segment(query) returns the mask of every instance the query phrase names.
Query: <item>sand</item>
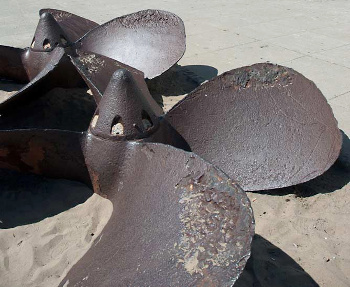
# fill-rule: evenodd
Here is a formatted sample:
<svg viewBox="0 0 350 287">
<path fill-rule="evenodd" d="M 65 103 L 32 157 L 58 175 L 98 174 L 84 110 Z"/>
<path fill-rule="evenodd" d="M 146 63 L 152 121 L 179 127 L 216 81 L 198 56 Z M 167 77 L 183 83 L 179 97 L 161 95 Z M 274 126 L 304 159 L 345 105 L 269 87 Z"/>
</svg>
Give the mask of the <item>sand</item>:
<svg viewBox="0 0 350 287">
<path fill-rule="evenodd" d="M 38 176 L 9 175 L 3 172 L 0 175 L 2 183 L 0 197 L 0 226 L 7 227 L 0 229 L 0 287 L 14 287 L 31 286 L 40 287 L 57 286 L 70 269 L 86 252 L 93 243 L 94 239 L 99 235 L 112 214 L 113 207 L 110 201 L 92 193 L 90 189 L 79 183 L 62 180 L 44 179 Z M 3 185 L 5 176 L 7 180 Z"/>
<path fill-rule="evenodd" d="M 251 200 L 256 220 L 256 234 L 252 246 L 252 255 L 242 275 L 235 285 L 240 287 L 326 286 L 342 287 L 350 286 L 350 241 L 349 237 L 350 223 L 350 157 L 349 130 L 342 126 L 345 133 L 342 154 L 334 166 L 326 173 L 313 181 L 291 188 L 248 194 Z M 0 287 L 35 286 L 57 286 L 73 264 L 81 258 L 93 243 L 95 238 L 101 233 L 112 212 L 112 204 L 106 199 L 92 193 L 87 187 L 72 181 L 47 179 L 37 176 L 20 175 L 15 173 L 1 172 L 0 204 Z M 180 92 L 167 92 L 162 100 L 168 109 L 182 96 Z"/>
</svg>

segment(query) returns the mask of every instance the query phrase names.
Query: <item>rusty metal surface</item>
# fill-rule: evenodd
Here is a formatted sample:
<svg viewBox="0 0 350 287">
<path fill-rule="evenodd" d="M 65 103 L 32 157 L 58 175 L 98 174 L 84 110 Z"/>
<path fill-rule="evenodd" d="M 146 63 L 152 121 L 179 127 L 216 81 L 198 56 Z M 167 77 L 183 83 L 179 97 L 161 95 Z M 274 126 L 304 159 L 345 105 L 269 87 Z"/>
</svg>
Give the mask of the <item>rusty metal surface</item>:
<svg viewBox="0 0 350 287">
<path fill-rule="evenodd" d="M 48 13 L 52 15 L 61 28 L 67 36 L 70 41 L 75 42 L 78 40 L 91 30 L 99 26 L 100 25 L 92 21 L 76 15 L 65 11 L 54 9 L 42 9 L 39 12 L 40 16 L 44 13 Z"/>
<path fill-rule="evenodd" d="M 68 131 L 46 130 L 8 130 L 0 129 L 0 168 L 4 168 L 24 172 L 28 172 L 56 178 L 65 178 L 80 181 L 90 185 L 89 175 L 85 163 L 81 147 L 82 133 Z"/>
<path fill-rule="evenodd" d="M 177 16 L 169 12 L 158 10 L 146 10 L 116 18 L 91 31 L 80 40 L 81 50 L 95 53 L 103 55 L 133 67 L 143 72 L 147 78 L 154 78 L 170 68 L 173 65 L 182 57 L 185 51 L 185 31 L 183 21 Z"/>
<path fill-rule="evenodd" d="M 25 83 L 29 80 L 22 61 L 22 56 L 25 50 L 23 49 L 0 45 L 0 78 L 5 78 L 16 81 L 19 83 Z"/>
<path fill-rule="evenodd" d="M 82 86 L 83 81 L 65 53 L 70 53 L 73 51 L 67 48 L 73 43 L 52 15 L 48 11 L 41 14 L 30 48 L 20 49 L 10 47 L 0 46 L 1 55 L 0 58 L 0 77 L 22 83 L 27 83 L 24 87 L 0 105 L 1 111 L 6 110 L 8 106 L 18 102 L 24 104 L 22 101 L 27 101 L 34 97 L 38 97 L 51 89 L 55 87 L 77 87 Z"/>
<path fill-rule="evenodd" d="M 126 70 L 119 69 L 114 73 L 95 113 L 90 130 L 94 134 L 101 137 L 123 140 L 145 138 L 156 131 L 159 125 L 159 121 L 158 117 L 153 110 L 148 100 L 139 88 L 131 73 Z"/>
<path fill-rule="evenodd" d="M 257 190 L 277 188 L 298 184 L 309 180 L 325 172 L 334 162 L 338 156 L 341 146 L 341 135 L 331 109 L 326 100 L 314 83 L 290 68 L 264 63 L 236 69 L 225 73 L 204 84 L 185 98 L 166 114 L 165 118 L 184 139 L 189 145 L 192 151 L 219 167 L 230 176 L 238 181 L 244 190 Z"/>
<path fill-rule="evenodd" d="M 232 286 L 242 270 L 250 253 L 250 245 L 254 226 L 251 208 L 244 192 L 225 175 L 195 155 L 161 144 L 114 141 L 101 139 L 88 134 L 85 152 L 86 158 L 94 160 L 87 162 L 96 189 L 113 202 L 113 213 L 105 228 L 87 253 L 70 271 L 59 286 Z"/>
<path fill-rule="evenodd" d="M 32 100 L 40 97 L 50 90 L 55 87 L 60 87 L 69 88 L 82 86 L 84 82 L 83 81 L 66 54 L 64 48 L 58 47 L 49 52 L 44 52 L 45 66 L 44 64 L 42 70 L 37 69 L 43 62 L 40 61 L 44 58 L 36 55 L 43 52 L 35 52 L 28 49 L 23 53 L 22 58 L 26 69 L 28 73 L 28 78 L 31 78 L 30 82 L 23 87 L 17 92 L 0 104 L 0 108 L 1 114 L 11 113 L 11 109 L 17 105 L 23 105 Z M 27 68 L 29 60 L 31 63 L 31 68 Z"/>
<path fill-rule="evenodd" d="M 41 14 L 40 13 L 40 17 L 30 48 L 35 51 L 39 51 L 43 52 L 52 50 L 57 47 L 66 47 L 72 45 L 73 41 L 69 39 L 67 34 L 63 30 L 62 28 L 55 19 L 52 14 L 48 13 L 49 12 L 45 12 Z"/>
<path fill-rule="evenodd" d="M 153 77 L 167 70 L 181 58 L 185 50 L 185 35 L 183 21 L 177 16 L 168 12 L 156 10 L 146 10 L 114 19 L 101 26 L 91 21 L 67 12 L 53 9 L 41 9 L 40 18 L 30 47 L 25 49 L 18 49 L 4 46 L 0 46 L 0 77 L 28 84 L 6 101 L 0 104 L 0 109 L 5 109 L 9 103 L 22 100 L 27 97 L 38 97 L 54 87 L 78 87 L 82 85 L 81 77 L 91 89 L 95 97 L 97 104 L 104 91 L 113 72 L 118 68 L 122 67 L 134 72 L 141 89 L 152 100 L 145 83 L 141 78 L 140 72 L 127 65 L 132 65 L 146 73 L 146 77 Z M 164 113 L 155 102 L 151 104 L 158 115 Z M 65 56 L 61 55 L 64 65 L 55 56 L 63 52 Z M 59 63 L 63 69 L 55 72 Z M 71 60 L 73 65 L 66 60 L 68 56 Z M 121 63 L 112 60 L 114 59 L 121 60 Z M 95 61 L 89 62 L 93 57 Z M 82 41 L 77 41 L 82 37 Z"/>
<path fill-rule="evenodd" d="M 44 83 L 43 80 L 48 74 L 52 73 L 58 63 L 61 61 L 64 54 L 64 50 L 62 48 L 58 48 L 45 55 L 46 59 L 44 60 L 52 65 L 48 64 L 45 68 L 35 75 L 35 71 L 32 71 L 37 68 L 34 64 L 32 69 L 29 73 L 26 68 L 27 68 L 29 64 L 28 55 L 32 54 L 34 55 L 37 53 L 33 53 L 28 49 L 16 49 L 17 56 L 16 57 L 16 61 L 10 60 L 7 63 L 7 68 L 3 70 L 2 77 L 8 79 L 16 81 L 21 83 L 24 82 L 28 82 L 25 86 L 16 93 L 9 98 L 4 102 L 0 104 L 0 109 L 3 110 L 10 103 L 14 101 L 18 101 L 25 100 L 26 95 L 35 95 L 31 90 L 37 86 L 41 84 L 45 85 L 45 81 Z M 1 58 L 2 62 L 0 64 L 2 64 L 9 59 L 13 58 L 13 48 L 1 46 L 3 54 Z M 18 75 L 8 71 L 15 71 L 18 70 L 20 71 L 25 70 L 25 75 L 22 74 Z M 36 60 L 35 64 L 39 64 Z"/>
<path fill-rule="evenodd" d="M 73 179 L 92 185 L 95 192 L 111 200 L 114 207 L 112 217 L 93 246 L 81 260 L 73 267 L 62 282 L 61 286 L 75 286 L 81 284 L 85 286 L 231 286 L 241 273 L 250 254 L 250 246 L 254 230 L 254 219 L 248 198 L 241 188 L 225 174 L 196 155 L 164 144 L 145 142 L 158 132 L 158 119 L 129 71 L 121 70 L 115 72 L 97 109 L 88 131 L 84 133 L 52 130 L 0 130 L 0 168 L 11 169 L 53 177 Z M 124 134 L 118 134 L 114 127 L 120 117 Z M 147 112 L 148 118 L 154 126 L 144 126 L 143 112 Z"/>
<path fill-rule="evenodd" d="M 144 74 L 140 71 L 110 58 L 94 53 L 84 52 L 78 50 L 76 56 L 70 56 L 72 62 L 93 93 L 96 103 L 100 103 L 99 102 L 105 92 L 114 72 L 119 69 L 123 69 L 129 71 L 132 75 L 136 85 L 141 91 L 144 97 L 152 108 L 157 116 L 163 114 L 163 110 L 156 102 L 151 95 L 145 82 L 144 78 Z"/>
<path fill-rule="evenodd" d="M 93 97 L 82 89 L 69 89 L 57 88 L 39 97 L 20 105 L 14 105 L 10 108 L 1 111 L 0 124 L 1 129 L 54 129 L 76 131 L 85 131 L 88 129 L 90 121 L 96 110 L 96 105 Z"/>
<path fill-rule="evenodd" d="M 249 256 L 254 222 L 249 200 L 239 185 L 246 190 L 259 190 L 284 187 L 309 180 L 321 174 L 330 167 L 338 156 L 341 145 L 341 135 L 327 101 L 313 83 L 292 69 L 270 64 L 258 64 L 229 71 L 204 84 L 186 97 L 164 116 L 148 92 L 142 71 L 150 78 L 156 76 L 176 62 L 183 55 L 185 37 L 182 20 L 170 13 L 156 10 L 142 11 L 115 19 L 90 31 L 75 45 L 68 33 L 79 39 L 84 32 L 80 26 L 83 20 L 55 11 L 43 11 L 31 48 L 19 50 L 8 47 L 0 47 L 5 54 L 0 61 L 6 67 L 0 73 L 19 81 L 28 80 L 29 84 L 1 105 L 0 134 L 0 168 L 4 168 L 81 181 L 92 186 L 95 192 L 111 200 L 114 207 L 112 217 L 92 248 L 68 273 L 60 286 L 232 286 L 242 270 Z M 45 127 L 61 129 L 72 127 L 55 123 L 45 126 L 23 123 L 26 113 L 11 127 L 13 117 L 22 115 L 16 103 L 27 103 L 29 107 L 50 88 L 64 85 L 77 86 L 82 78 L 91 89 L 98 105 L 87 131 L 83 133 L 68 131 L 36 129 Z M 35 111 L 36 107 L 28 109 L 28 116 Z M 78 22 L 76 32 L 70 25 Z"/>
</svg>

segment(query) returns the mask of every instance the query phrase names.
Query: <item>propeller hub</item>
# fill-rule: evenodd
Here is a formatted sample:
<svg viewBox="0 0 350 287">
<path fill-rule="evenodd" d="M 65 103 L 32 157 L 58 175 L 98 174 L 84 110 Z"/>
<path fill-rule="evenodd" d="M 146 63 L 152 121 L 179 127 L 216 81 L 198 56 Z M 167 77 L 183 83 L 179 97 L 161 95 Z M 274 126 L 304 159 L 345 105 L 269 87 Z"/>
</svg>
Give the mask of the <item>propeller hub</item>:
<svg viewBox="0 0 350 287">
<path fill-rule="evenodd" d="M 47 52 L 53 50 L 56 46 L 62 47 L 66 47 L 72 44 L 68 38 L 66 34 L 61 27 L 56 21 L 54 17 L 50 13 L 46 12 L 40 15 L 40 19 L 33 38 L 32 43 L 30 47 L 32 50 L 39 51 Z"/>
<path fill-rule="evenodd" d="M 91 122 L 90 127 L 91 133 L 99 137 L 120 140 L 135 140 L 148 137 L 158 129 L 159 125 L 159 120 L 147 99 L 143 94 L 133 77 L 131 72 L 124 69 L 119 69 L 113 74 Z"/>
</svg>

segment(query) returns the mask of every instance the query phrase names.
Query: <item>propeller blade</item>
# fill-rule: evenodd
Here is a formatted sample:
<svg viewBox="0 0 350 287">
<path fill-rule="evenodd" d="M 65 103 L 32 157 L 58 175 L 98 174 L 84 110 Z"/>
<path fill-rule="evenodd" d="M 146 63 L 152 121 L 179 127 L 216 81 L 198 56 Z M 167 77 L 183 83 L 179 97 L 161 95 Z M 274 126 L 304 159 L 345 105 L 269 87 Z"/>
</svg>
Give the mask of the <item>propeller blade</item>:
<svg viewBox="0 0 350 287">
<path fill-rule="evenodd" d="M 62 29 L 65 33 L 70 41 L 75 42 L 78 40 L 91 30 L 99 26 L 100 25 L 92 21 L 76 15 L 65 11 L 55 9 L 51 9 L 41 9 L 39 12 L 40 15 L 47 13 L 51 14 Z"/>
<path fill-rule="evenodd" d="M 45 57 L 45 63 L 44 68 L 40 67 L 38 72 L 34 75 L 27 75 L 30 81 L 17 92 L 0 104 L 0 110 L 3 111 L 3 109 L 12 103 L 27 97 L 34 96 L 35 92 L 40 91 L 42 86 L 48 85 L 48 82 L 43 80 L 46 76 L 54 71 L 58 64 L 62 60 L 64 53 L 64 49 L 58 48 L 48 53 L 42 53 Z M 42 64 L 41 61 L 38 61 L 37 53 L 26 49 L 24 53 L 22 54 L 23 68 L 27 68 L 28 62 L 31 58 L 32 54 L 34 58 L 34 62 L 38 65 Z M 36 70 L 38 66 L 33 65 Z"/>
<path fill-rule="evenodd" d="M 0 78 L 4 78 L 6 79 L 13 80 L 19 83 L 25 83 L 29 81 L 28 76 L 24 67 L 22 60 L 23 55 L 26 51 L 23 49 L 17 48 L 0 45 Z"/>
<path fill-rule="evenodd" d="M 95 192 L 108 198 L 113 204 L 113 213 L 108 223 L 89 251 L 72 268 L 59 286 L 74 286 L 84 284 L 84 286 L 137 286 L 141 285 L 154 286 L 198 286 L 203 285 L 232 286 L 241 273 L 249 257 L 252 238 L 254 231 L 254 218 L 248 197 L 239 185 L 222 172 L 196 155 L 170 146 L 158 143 L 146 143 L 150 134 L 156 132 L 159 120 L 137 87 L 131 73 L 122 69 L 115 72 L 98 107 L 87 133 L 81 133 L 53 130 L 0 130 L 0 168 L 4 168 L 81 181 L 92 185 Z M 116 119 L 120 120 L 122 128 L 113 126 L 119 123 Z M 148 115 L 143 120 L 143 111 Z"/>
<path fill-rule="evenodd" d="M 71 63 L 63 48 L 58 47 L 48 53 L 42 52 L 37 52 L 29 50 L 26 50 L 22 57 L 24 62 L 24 67 L 31 72 L 30 77 L 30 82 L 17 92 L 8 98 L 0 104 L 0 109 L 2 116 L 5 112 L 9 112 L 16 104 L 30 101 L 43 95 L 54 87 L 61 87 L 65 88 L 82 86 L 82 80 L 79 74 Z M 27 68 L 29 64 L 34 69 Z"/>
<path fill-rule="evenodd" d="M 169 12 L 157 10 L 145 10 L 131 14 L 116 18 L 94 29 L 84 36 L 80 41 L 81 46 L 79 48 L 85 51 L 97 53 L 108 57 L 133 67 L 143 72 L 147 78 L 153 78 L 159 75 L 168 69 L 178 61 L 183 55 L 185 51 L 185 34 L 184 25 L 181 19 L 177 16 Z"/>
<path fill-rule="evenodd" d="M 284 187 L 301 183 L 310 180 L 323 173 L 331 166 L 338 157 L 341 146 L 341 135 L 331 109 L 323 95 L 314 83 L 292 69 L 272 64 L 263 63 L 232 70 L 223 74 L 204 84 L 186 97 L 165 115 L 165 119 L 185 140 L 189 145 L 192 151 L 219 167 L 231 177 L 236 179 L 244 190 L 261 190 Z"/>
<path fill-rule="evenodd" d="M 254 220 L 248 198 L 241 188 L 220 171 L 194 154 L 161 144 L 122 141 L 100 138 L 90 134 L 86 137 L 85 155 L 95 190 L 113 202 L 113 214 L 102 232 L 90 249 L 78 263 L 74 265 L 59 286 L 144 286 L 231 286 L 241 273 L 250 254 L 250 246 L 254 230 Z"/>
<path fill-rule="evenodd" d="M 162 108 L 158 105 L 149 92 L 147 85 L 144 79 L 144 74 L 140 71 L 110 58 L 95 53 L 85 52 L 77 50 L 77 56 L 70 56 L 71 60 L 73 64 L 93 93 L 96 103 L 100 103 L 99 102 L 105 92 L 108 85 L 115 71 L 120 69 L 124 69 L 131 72 L 135 83 L 154 110 L 158 116 L 164 113 L 163 112 Z"/>
<path fill-rule="evenodd" d="M 82 80 L 78 73 L 74 68 L 65 54 L 65 48 L 69 46 L 71 42 L 67 40 L 68 37 L 50 13 L 45 12 L 41 14 L 30 49 L 18 49 L 4 46 L 0 46 L 0 50 L 1 54 L 0 59 L 0 76 L 9 79 L 22 83 L 27 83 L 24 87 L 0 104 L 0 111 L 18 101 L 27 100 L 37 97 L 55 87 L 78 87 L 82 85 Z"/>
<path fill-rule="evenodd" d="M 17 104 L 5 109 L 1 114 L 0 121 L 1 129 L 54 129 L 76 131 L 86 131 L 89 126 L 90 121 L 96 110 L 96 104 L 92 96 L 82 89 L 70 89 L 56 88 L 32 100 L 25 103 Z"/>
<path fill-rule="evenodd" d="M 49 177 L 59 178 L 63 178 L 80 181 L 87 184 L 91 184 L 85 162 L 81 147 L 82 133 L 66 131 L 50 130 L 2 130 L 0 132 L 0 168 L 4 168 L 24 172 L 28 172 L 38 174 Z"/>
</svg>

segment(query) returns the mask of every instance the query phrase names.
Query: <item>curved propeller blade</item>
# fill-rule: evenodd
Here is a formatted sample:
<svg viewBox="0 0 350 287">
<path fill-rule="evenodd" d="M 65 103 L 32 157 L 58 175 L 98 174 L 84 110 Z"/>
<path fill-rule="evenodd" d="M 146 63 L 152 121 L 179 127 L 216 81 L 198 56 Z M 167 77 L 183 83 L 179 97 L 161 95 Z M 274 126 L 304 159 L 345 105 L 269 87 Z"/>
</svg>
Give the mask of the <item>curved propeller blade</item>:
<svg viewBox="0 0 350 287">
<path fill-rule="evenodd" d="M 65 52 L 63 48 L 58 47 L 48 53 L 36 52 L 29 50 L 25 50 L 25 53 L 22 55 L 25 68 L 31 70 L 33 74 L 30 74 L 30 82 L 17 92 L 0 104 L 0 108 L 1 114 L 10 111 L 5 109 L 11 108 L 20 101 L 28 101 L 41 96 L 54 87 L 63 87 L 65 88 L 81 86 L 82 80 L 78 73 L 74 68 Z M 34 69 L 27 68 L 27 60 Z M 43 57 L 46 59 L 42 62 Z M 45 54 L 43 55 L 37 55 L 39 54 Z"/>
<path fill-rule="evenodd" d="M 162 108 L 158 105 L 149 92 L 147 85 L 144 79 L 144 74 L 136 69 L 112 59 L 95 53 L 85 52 L 77 50 L 77 56 L 70 56 L 71 60 L 73 64 L 93 93 L 96 103 L 99 103 L 115 71 L 120 69 L 124 69 L 132 73 L 133 77 L 135 83 L 154 110 L 158 116 L 164 113 L 163 112 Z"/>
<path fill-rule="evenodd" d="M 69 272 L 59 286 L 124 286 L 203 286 L 231 286 L 241 273 L 250 254 L 250 247 L 254 226 L 253 218 L 248 198 L 242 190 L 224 174 L 194 154 L 161 144 L 105 140 L 90 134 L 86 140 L 85 155 L 96 191 L 107 196 L 113 202 L 113 213 L 108 223 L 89 251 L 84 256 Z"/>
<path fill-rule="evenodd" d="M 11 80 L 17 81 L 19 83 L 25 83 L 29 81 L 29 79 L 22 61 L 22 57 L 26 50 L 24 49 L 17 48 L 6 46 L 0 45 L 0 78 L 5 78 Z"/>
<path fill-rule="evenodd" d="M 81 147 L 81 141 L 84 133 L 71 132 L 69 131 L 47 130 L 0 130 L 0 168 L 4 168 L 24 172 L 29 172 L 39 174 L 50 177 L 59 178 L 63 178 L 80 181 L 90 185 L 89 175 L 85 163 Z"/>
<path fill-rule="evenodd" d="M 91 30 L 100 25 L 92 21 L 76 15 L 65 11 L 54 9 L 46 8 L 48 9 L 41 9 L 39 12 L 40 15 L 47 13 L 51 14 L 57 22 L 68 37 L 70 41 L 75 42 L 78 40 Z"/>
<path fill-rule="evenodd" d="M 32 43 L 30 48 L 23 49 L 19 49 L 3 46 L 0 47 L 1 56 L 0 57 L 0 76 L 19 82 L 28 83 L 23 88 L 0 104 L 1 111 L 11 103 L 24 99 L 29 100 L 40 95 L 57 86 L 64 87 L 76 87 L 81 86 L 82 80 L 78 73 L 74 68 L 65 54 L 65 48 L 71 43 L 68 37 L 50 13 L 45 12 L 41 14 Z"/>
<path fill-rule="evenodd" d="M 113 214 L 101 235 L 85 255 L 70 271 L 59 286 L 75 286 L 82 283 L 86 286 L 100 286 L 104 285 L 123 286 L 183 286 L 202 285 L 231 286 L 242 271 L 250 254 L 250 246 L 254 230 L 254 219 L 248 198 L 242 189 L 222 172 L 196 155 L 167 145 L 146 142 L 150 133 L 156 132 L 158 119 L 152 112 L 152 108 L 148 105 L 134 81 L 131 73 L 125 70 L 118 70 L 113 76 L 100 103 L 87 133 L 80 133 L 52 130 L 28 130 L 0 131 L 0 167 L 41 174 L 46 176 L 73 179 L 92 184 L 95 192 L 110 199 L 114 206 Z M 123 132 L 115 132 L 113 124 L 121 117 L 125 130 L 125 134 L 138 141 L 126 141 Z M 131 121 L 136 121 L 137 125 L 141 125 L 142 111 L 148 114 L 149 123 L 142 128 L 134 126 Z"/>
<path fill-rule="evenodd" d="M 192 151 L 219 167 L 230 176 L 236 179 L 244 190 L 259 190 L 277 188 L 298 184 L 309 180 L 321 174 L 331 166 L 338 156 L 341 146 L 341 135 L 331 109 L 326 100 L 314 83 L 290 68 L 264 63 L 236 69 L 225 73 L 204 84 L 185 98 L 166 114 L 165 118 L 181 135 L 189 145 Z"/>
<path fill-rule="evenodd" d="M 81 46 L 79 48 L 85 51 L 97 53 L 108 57 L 133 67 L 143 72 L 147 78 L 153 78 L 159 75 L 168 69 L 178 61 L 183 55 L 185 51 L 185 34 L 184 25 L 181 19 L 177 16 L 169 12 L 157 10 L 145 10 L 131 14 L 116 18 L 94 29 L 84 36 L 80 41 Z"/>
<path fill-rule="evenodd" d="M 17 101 L 23 98 L 28 95 L 34 96 L 35 92 L 42 90 L 41 87 L 49 84 L 42 79 L 54 71 L 58 64 L 62 59 L 64 55 L 64 50 L 61 48 L 57 48 L 49 53 L 45 53 L 45 57 L 50 57 L 47 59 L 45 59 L 46 64 L 44 68 L 39 71 L 36 75 L 28 75 L 28 78 L 30 78 L 30 82 L 23 87 L 16 93 L 11 96 L 6 100 L 0 104 L 0 109 L 2 110 L 10 104 Z M 33 52 L 28 49 L 27 48 L 21 56 L 24 68 L 27 68 L 27 64 L 31 55 L 33 55 L 35 60 L 37 60 L 36 57 L 37 53 Z M 41 64 L 38 61 L 34 61 L 39 65 Z M 33 64 L 34 68 L 39 67 L 34 65 Z"/>
</svg>

